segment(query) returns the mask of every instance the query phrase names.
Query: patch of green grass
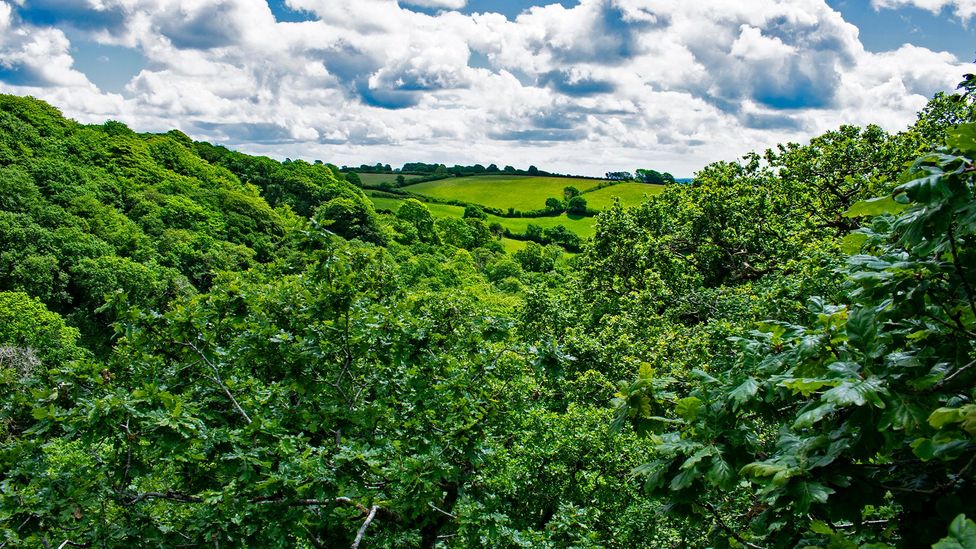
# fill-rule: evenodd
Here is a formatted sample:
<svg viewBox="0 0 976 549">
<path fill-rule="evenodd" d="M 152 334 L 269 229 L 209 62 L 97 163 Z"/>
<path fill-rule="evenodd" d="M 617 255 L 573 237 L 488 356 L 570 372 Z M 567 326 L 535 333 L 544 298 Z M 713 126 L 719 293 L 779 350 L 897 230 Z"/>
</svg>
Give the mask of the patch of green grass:
<svg viewBox="0 0 976 549">
<path fill-rule="evenodd" d="M 435 218 L 444 217 L 457 217 L 459 218 L 463 217 L 464 211 L 463 207 L 442 204 L 432 203 L 425 203 L 431 213 Z"/>
<path fill-rule="evenodd" d="M 373 196 L 368 196 L 374 205 L 374 208 L 378 210 L 388 210 L 395 213 L 399 208 L 402 200 L 397 199 Z"/>
<path fill-rule="evenodd" d="M 364 187 L 377 187 L 384 183 L 388 183 L 392 185 L 396 184 L 397 177 L 402 174 L 392 173 L 357 173 Z M 406 183 L 419 178 L 420 176 L 403 174 L 405 178 Z"/>
<path fill-rule="evenodd" d="M 406 187 L 410 192 L 443 200 L 456 200 L 505 210 L 512 208 L 521 211 L 539 210 L 544 208 L 546 199 L 550 197 L 562 198 L 564 188 L 570 185 L 582 190 L 596 186 L 600 182 L 590 179 L 520 176 L 476 176 L 474 177 L 450 178 L 442 180 L 420 183 Z"/>
<path fill-rule="evenodd" d="M 515 240 L 507 238 L 502 238 L 501 240 L 502 246 L 506 253 L 513 254 L 518 251 L 525 248 L 528 243 L 524 241 Z"/>
<path fill-rule="evenodd" d="M 581 195 L 586 199 L 588 208 L 599 210 L 604 210 L 611 207 L 615 197 L 619 198 L 624 207 L 637 205 L 645 201 L 646 197 L 658 195 L 663 192 L 665 186 L 640 183 L 621 183 L 594 191 L 585 193 Z"/>
<path fill-rule="evenodd" d="M 561 225 L 572 231 L 584 239 L 594 235 L 596 219 L 592 217 L 567 216 L 530 218 L 505 218 L 489 215 L 487 220 L 488 224 L 497 222 L 513 233 L 524 234 L 529 224 L 536 225 L 544 229 Z M 464 208 L 456 206 L 433 203 L 424 203 L 435 218 L 448 217 L 463 218 Z M 400 205 L 400 200 L 386 197 L 369 196 L 378 210 L 388 210 L 395 213 Z"/>
<path fill-rule="evenodd" d="M 570 217 L 565 214 L 557 217 L 521 218 L 501 218 L 493 216 L 489 216 L 489 223 L 497 221 L 513 233 L 520 234 L 524 234 L 530 224 L 536 225 L 544 229 L 562 225 L 584 239 L 592 236 L 595 232 L 596 219 L 593 217 L 582 217 L 574 216 Z"/>
</svg>

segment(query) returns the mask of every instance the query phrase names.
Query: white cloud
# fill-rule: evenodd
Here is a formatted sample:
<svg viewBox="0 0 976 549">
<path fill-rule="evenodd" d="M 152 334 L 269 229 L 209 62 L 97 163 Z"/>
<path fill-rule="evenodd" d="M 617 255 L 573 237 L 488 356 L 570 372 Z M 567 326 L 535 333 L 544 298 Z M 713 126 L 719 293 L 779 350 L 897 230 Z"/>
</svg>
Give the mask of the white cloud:
<svg viewBox="0 0 976 549">
<path fill-rule="evenodd" d="M 425 8 L 430 8 L 453 9 L 455 10 L 463 8 L 466 4 L 466 0 L 404 0 L 404 4 Z"/>
<path fill-rule="evenodd" d="M 282 157 L 307 157 L 348 164 L 417 161 L 509 164 L 591 174 L 646 165 L 685 176 L 708 161 L 726 159 L 782 141 L 797 141 L 846 122 L 877 122 L 895 130 L 905 126 L 933 92 L 950 88 L 969 68 L 950 55 L 912 46 L 878 54 L 864 51 L 856 30 L 822 0 L 754 0 L 746 4 L 719 0 L 584 0 L 570 9 L 558 4 L 530 8 L 512 21 L 499 14 L 419 13 L 394 0 L 286 0 L 289 7 L 315 15 L 315 21 L 278 23 L 264 0 L 71 0 L 74 17 L 86 17 L 88 27 L 73 23 L 93 40 L 138 48 L 150 63 L 130 81 L 125 96 L 100 93 L 72 64 L 67 39 L 59 28 L 35 26 L 15 15 L 29 11 L 0 2 L 0 89 L 44 97 L 82 120 L 120 119 L 141 130 L 155 131 L 178 127 L 197 137 Z M 459 0 L 426 0 L 426 6 L 451 9 L 463 5 Z"/>
<path fill-rule="evenodd" d="M 976 15 L 976 0 L 871 0 L 872 6 L 876 9 L 896 9 L 908 6 L 912 6 L 938 14 L 947 8 L 951 9 L 955 15 L 964 20 L 968 20 Z"/>
</svg>

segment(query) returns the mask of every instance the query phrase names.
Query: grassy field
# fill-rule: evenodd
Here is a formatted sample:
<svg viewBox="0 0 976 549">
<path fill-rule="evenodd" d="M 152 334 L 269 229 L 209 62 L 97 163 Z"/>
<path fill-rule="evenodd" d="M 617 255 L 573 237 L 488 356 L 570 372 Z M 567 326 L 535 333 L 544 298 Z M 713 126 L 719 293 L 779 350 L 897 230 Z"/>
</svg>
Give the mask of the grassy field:
<svg viewBox="0 0 976 549">
<path fill-rule="evenodd" d="M 522 218 L 504 218 L 488 215 L 488 223 L 498 222 L 514 234 L 524 234 L 529 224 L 534 224 L 544 229 L 561 225 L 572 231 L 584 239 L 593 235 L 595 230 L 595 217 L 569 217 L 565 215 L 557 217 Z M 432 203 L 425 203 L 435 218 L 446 217 L 455 217 L 459 218 L 463 216 L 464 208 L 455 206 Z M 385 197 L 369 196 L 376 208 L 382 210 L 397 211 L 401 200 Z"/>
<path fill-rule="evenodd" d="M 391 185 L 395 185 L 397 177 L 402 174 L 392 173 L 357 173 L 364 187 L 375 187 L 385 183 L 390 183 Z M 420 176 L 408 174 L 403 174 L 407 183 L 408 183 L 412 180 L 419 179 Z"/>
<path fill-rule="evenodd" d="M 478 176 L 474 177 L 451 178 L 437 181 L 420 183 L 406 187 L 406 191 L 443 200 L 457 200 L 506 210 L 511 207 L 521 211 L 539 210 L 544 208 L 546 199 L 550 197 L 562 198 L 564 188 L 570 185 L 582 190 L 596 186 L 599 182 L 595 180 L 550 177 L 512 176 Z"/>
<path fill-rule="evenodd" d="M 526 247 L 528 243 L 524 241 L 520 241 L 506 238 L 502 238 L 501 242 L 504 249 L 507 253 L 512 254 Z"/>
<path fill-rule="evenodd" d="M 613 203 L 614 198 L 618 196 L 623 206 L 632 206 L 642 203 L 646 196 L 652 196 L 662 193 L 665 187 L 661 185 L 654 185 L 639 183 L 622 183 L 583 194 L 589 208 L 599 210 L 608 209 Z"/>
<path fill-rule="evenodd" d="M 489 216 L 489 223 L 495 221 L 499 222 L 513 233 L 520 234 L 524 234 L 529 224 L 536 225 L 544 229 L 561 225 L 572 231 L 582 238 L 588 238 L 594 234 L 596 221 L 595 217 L 570 217 L 564 215 L 557 217 L 519 218 L 500 218 L 493 216 Z"/>
</svg>

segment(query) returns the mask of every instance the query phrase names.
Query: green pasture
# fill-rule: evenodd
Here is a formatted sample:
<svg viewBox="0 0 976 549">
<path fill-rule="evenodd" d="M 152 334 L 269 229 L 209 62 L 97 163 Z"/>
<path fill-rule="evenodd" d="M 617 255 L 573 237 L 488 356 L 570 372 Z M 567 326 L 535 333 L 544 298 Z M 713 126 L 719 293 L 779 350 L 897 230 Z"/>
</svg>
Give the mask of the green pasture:
<svg viewBox="0 0 976 549">
<path fill-rule="evenodd" d="M 502 246 L 506 253 L 513 254 L 518 251 L 523 249 L 527 246 L 527 242 L 523 241 L 515 240 L 507 238 L 502 238 L 501 241 Z"/>
<path fill-rule="evenodd" d="M 573 186 L 582 191 L 598 184 L 598 180 L 549 177 L 515 176 L 481 176 L 454 178 L 415 184 L 404 188 L 410 192 L 443 200 L 457 200 L 505 210 L 512 208 L 523 211 L 544 209 L 546 199 L 550 197 L 562 198 L 564 187 Z"/>
<path fill-rule="evenodd" d="M 565 214 L 557 217 L 519 218 L 501 218 L 493 216 L 489 216 L 489 223 L 497 221 L 512 232 L 518 234 L 524 234 L 529 224 L 538 226 L 544 229 L 562 225 L 584 239 L 591 237 L 595 232 L 595 227 L 596 221 L 595 217 L 566 216 Z"/>
<path fill-rule="evenodd" d="M 404 175 L 405 179 L 407 183 L 414 179 L 418 179 L 420 176 L 406 174 L 390 173 L 357 173 L 364 187 L 376 187 L 386 183 L 393 185 L 396 185 L 396 180 L 399 175 Z"/>
<path fill-rule="evenodd" d="M 566 216 L 566 214 L 556 217 L 518 218 L 504 218 L 491 215 L 488 216 L 488 223 L 497 222 L 513 233 L 524 234 L 529 224 L 536 225 L 544 229 L 561 225 L 572 231 L 584 239 L 594 235 L 596 219 L 591 217 Z M 455 217 L 459 218 L 463 216 L 464 208 L 456 206 L 433 203 L 424 203 L 435 218 L 446 217 Z M 382 210 L 397 211 L 400 205 L 400 200 L 394 198 L 374 196 L 370 196 L 375 208 Z"/>
<path fill-rule="evenodd" d="M 623 206 L 633 206 L 642 203 L 646 197 L 658 195 L 664 191 L 665 186 L 640 183 L 621 183 L 583 194 L 589 208 L 599 210 L 605 210 L 612 206 L 614 198 L 619 198 Z"/>
</svg>

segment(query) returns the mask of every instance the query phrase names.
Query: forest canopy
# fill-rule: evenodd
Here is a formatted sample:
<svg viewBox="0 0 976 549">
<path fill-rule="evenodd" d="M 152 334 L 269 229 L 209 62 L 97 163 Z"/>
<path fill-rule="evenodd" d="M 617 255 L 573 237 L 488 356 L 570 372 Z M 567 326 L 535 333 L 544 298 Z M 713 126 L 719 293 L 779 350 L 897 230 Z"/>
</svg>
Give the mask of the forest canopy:
<svg viewBox="0 0 976 549">
<path fill-rule="evenodd" d="M 689 185 L 671 185 L 639 206 L 604 210 L 578 256 L 532 242 L 509 254 L 477 208 L 458 218 L 435 218 L 426 203 L 407 199 L 396 213 L 379 214 L 364 193 L 331 164 L 272 160 L 189 139 L 184 133 L 139 134 L 118 122 L 80 125 L 37 99 L 0 95 L 0 546 L 447 547 L 974 547 L 976 435 L 976 201 L 976 77 L 968 76 L 956 94 L 938 94 L 904 132 L 845 125 L 802 144 L 792 143 L 704 167 Z M 667 173 L 639 169 L 639 177 L 674 182 Z"/>
</svg>

